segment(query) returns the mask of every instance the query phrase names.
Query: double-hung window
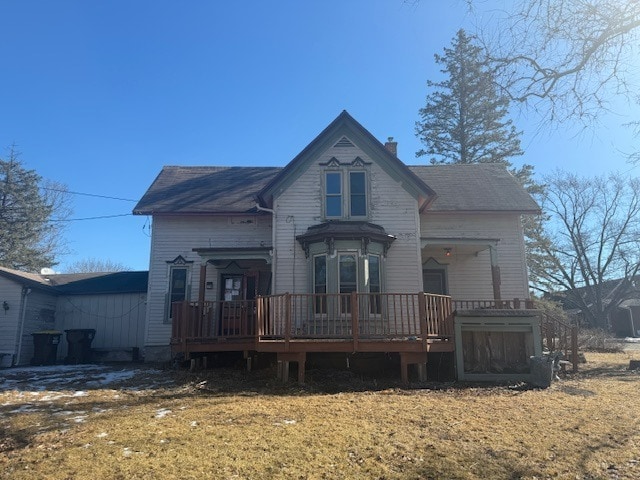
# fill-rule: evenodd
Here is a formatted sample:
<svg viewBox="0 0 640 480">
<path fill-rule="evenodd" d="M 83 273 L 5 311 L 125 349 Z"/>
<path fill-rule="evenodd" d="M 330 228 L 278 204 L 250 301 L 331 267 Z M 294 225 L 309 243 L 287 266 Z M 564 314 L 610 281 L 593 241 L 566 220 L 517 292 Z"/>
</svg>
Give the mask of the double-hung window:
<svg viewBox="0 0 640 480">
<path fill-rule="evenodd" d="M 326 172 L 325 181 L 325 188 L 326 192 L 325 201 L 325 216 L 329 218 L 332 217 L 343 217 L 342 204 L 343 200 L 342 191 L 342 176 L 341 172 Z"/>
<path fill-rule="evenodd" d="M 173 303 L 187 300 L 188 288 L 188 267 L 182 267 L 174 266 L 170 268 L 170 273 L 168 299 L 168 319 L 172 318 Z"/>
<path fill-rule="evenodd" d="M 313 257 L 313 266 L 314 294 L 316 294 L 314 304 L 314 310 L 316 314 L 327 314 L 327 301 L 326 297 L 327 289 L 327 255 L 317 255 Z"/>
<path fill-rule="evenodd" d="M 367 216 L 367 177 L 365 171 L 332 171 L 325 171 L 324 194 L 324 217 L 330 219 L 342 219 L 355 218 L 362 219 Z"/>
<path fill-rule="evenodd" d="M 350 214 L 351 217 L 365 217 L 367 214 L 366 189 L 366 181 L 365 172 L 361 171 L 354 171 L 349 172 Z"/>
<path fill-rule="evenodd" d="M 377 314 L 381 313 L 381 296 L 379 295 L 381 291 L 380 259 L 380 255 L 368 255 L 368 276 L 370 299 L 370 312 L 373 314 Z"/>
<path fill-rule="evenodd" d="M 357 257 L 356 253 L 339 254 L 339 290 L 341 301 L 341 313 L 350 313 L 350 296 L 344 295 L 358 290 L 358 278 Z"/>
</svg>

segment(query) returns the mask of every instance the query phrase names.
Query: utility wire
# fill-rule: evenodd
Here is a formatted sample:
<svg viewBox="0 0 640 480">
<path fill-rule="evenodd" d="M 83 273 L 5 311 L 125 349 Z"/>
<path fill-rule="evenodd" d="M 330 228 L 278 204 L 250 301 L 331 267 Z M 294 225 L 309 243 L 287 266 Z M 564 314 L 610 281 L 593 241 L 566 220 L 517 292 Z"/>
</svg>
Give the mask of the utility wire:
<svg viewBox="0 0 640 480">
<path fill-rule="evenodd" d="M 60 222 L 68 222 L 79 221 L 90 220 L 103 219 L 119 217 L 132 216 L 134 215 L 132 213 L 128 213 L 126 214 L 121 214 L 109 215 L 89 217 L 82 218 L 66 219 L 52 219 L 48 221 L 55 223 Z"/>
<path fill-rule="evenodd" d="M 93 197 L 108 199 L 123 201 L 134 202 L 138 202 L 138 200 L 124 198 L 87 193 L 71 191 L 62 189 L 58 189 L 49 187 L 41 187 L 45 190 L 53 191 L 63 193 Z"/>
</svg>

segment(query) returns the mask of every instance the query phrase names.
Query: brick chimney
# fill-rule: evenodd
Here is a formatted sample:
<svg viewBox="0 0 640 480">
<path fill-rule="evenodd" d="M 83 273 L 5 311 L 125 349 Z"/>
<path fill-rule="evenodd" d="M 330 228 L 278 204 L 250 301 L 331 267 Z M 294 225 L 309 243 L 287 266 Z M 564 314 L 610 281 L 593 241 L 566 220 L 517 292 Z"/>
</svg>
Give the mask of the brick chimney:
<svg viewBox="0 0 640 480">
<path fill-rule="evenodd" d="M 396 157 L 397 157 L 397 147 L 398 143 L 393 141 L 393 137 L 388 137 L 388 139 L 386 143 L 385 144 L 386 149 L 392 154 Z"/>
</svg>

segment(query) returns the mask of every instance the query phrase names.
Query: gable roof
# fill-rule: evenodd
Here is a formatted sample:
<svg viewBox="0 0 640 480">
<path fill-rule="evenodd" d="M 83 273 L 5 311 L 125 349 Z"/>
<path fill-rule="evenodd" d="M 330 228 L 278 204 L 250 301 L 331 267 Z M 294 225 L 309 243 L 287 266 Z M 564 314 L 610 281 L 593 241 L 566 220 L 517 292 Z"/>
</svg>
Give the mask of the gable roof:
<svg viewBox="0 0 640 480">
<path fill-rule="evenodd" d="M 271 206 L 273 195 L 289 181 L 297 176 L 303 171 L 307 164 L 337 142 L 343 142 L 343 137 L 347 137 L 356 143 L 360 149 L 366 153 L 373 159 L 377 159 L 381 167 L 392 177 L 400 177 L 403 187 L 411 194 L 418 199 L 421 210 L 435 198 L 436 193 L 393 154 L 365 128 L 350 115 L 347 111 L 343 110 L 335 119 L 270 181 L 258 194 L 258 198 L 263 205 Z"/>
<path fill-rule="evenodd" d="M 424 166 L 408 166 L 409 169 L 437 192 L 437 196 L 428 211 L 486 211 L 505 212 L 510 211 L 526 213 L 540 213 L 540 208 L 532 197 L 522 187 L 516 178 L 512 175 L 502 166 L 498 164 L 480 163 L 482 164 L 443 164 Z"/>
<path fill-rule="evenodd" d="M 255 207 L 256 200 L 255 195 L 282 169 L 277 167 L 199 167 L 165 166 L 133 210 L 133 214 L 148 215 L 170 213 L 249 213 L 257 211 Z"/>
<path fill-rule="evenodd" d="M 483 164 L 408 166 L 401 161 L 348 113 L 344 111 L 332 122 L 285 167 L 210 167 L 166 166 L 162 170 L 132 212 L 139 215 L 172 214 L 254 214 L 259 212 L 255 205 L 258 200 L 262 206 L 271 206 L 273 195 L 303 171 L 307 164 L 336 143 L 344 142 L 345 137 L 356 142 L 363 151 L 380 162 L 380 166 L 393 176 L 402 181 L 402 186 L 415 196 L 423 207 L 428 206 L 430 211 L 508 212 L 539 213 L 539 207 L 513 176 L 502 166 L 494 164 Z"/>
<path fill-rule="evenodd" d="M 148 271 L 100 272 L 69 274 L 34 274 L 11 269 L 4 267 L 0 267 L 0 275 L 30 288 L 36 288 L 54 294 L 91 294 L 146 293 L 148 281 Z"/>
</svg>

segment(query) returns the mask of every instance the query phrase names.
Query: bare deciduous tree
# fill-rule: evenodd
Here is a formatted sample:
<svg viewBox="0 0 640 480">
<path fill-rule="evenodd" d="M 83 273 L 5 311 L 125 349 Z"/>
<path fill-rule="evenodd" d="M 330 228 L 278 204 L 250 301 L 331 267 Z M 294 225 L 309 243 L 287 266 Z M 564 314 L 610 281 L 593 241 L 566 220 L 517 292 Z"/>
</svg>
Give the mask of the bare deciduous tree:
<svg viewBox="0 0 640 480">
<path fill-rule="evenodd" d="M 542 197 L 542 206 L 547 215 L 539 226 L 536 248 L 544 260 L 541 264 L 532 266 L 532 280 L 541 291 L 566 290 L 568 299 L 583 312 L 586 321 L 593 326 L 606 327 L 608 315 L 625 297 L 640 268 L 640 181 L 613 174 L 605 177 L 585 178 L 560 171 L 545 178 L 546 187 Z"/>
<path fill-rule="evenodd" d="M 611 98 L 618 94 L 628 94 L 636 91 L 630 80 L 637 65 L 640 31 L 640 2 L 615 0 L 521 0 L 489 27 L 483 27 L 484 44 L 502 86 L 514 101 L 522 102 L 544 115 L 547 120 L 559 121 L 576 119 L 586 124 L 594 121 L 601 110 L 609 105 Z"/>
<path fill-rule="evenodd" d="M 131 268 L 121 263 L 113 261 L 109 259 L 86 258 L 74 262 L 67 267 L 63 273 L 80 273 L 103 272 L 131 271 Z"/>
</svg>

